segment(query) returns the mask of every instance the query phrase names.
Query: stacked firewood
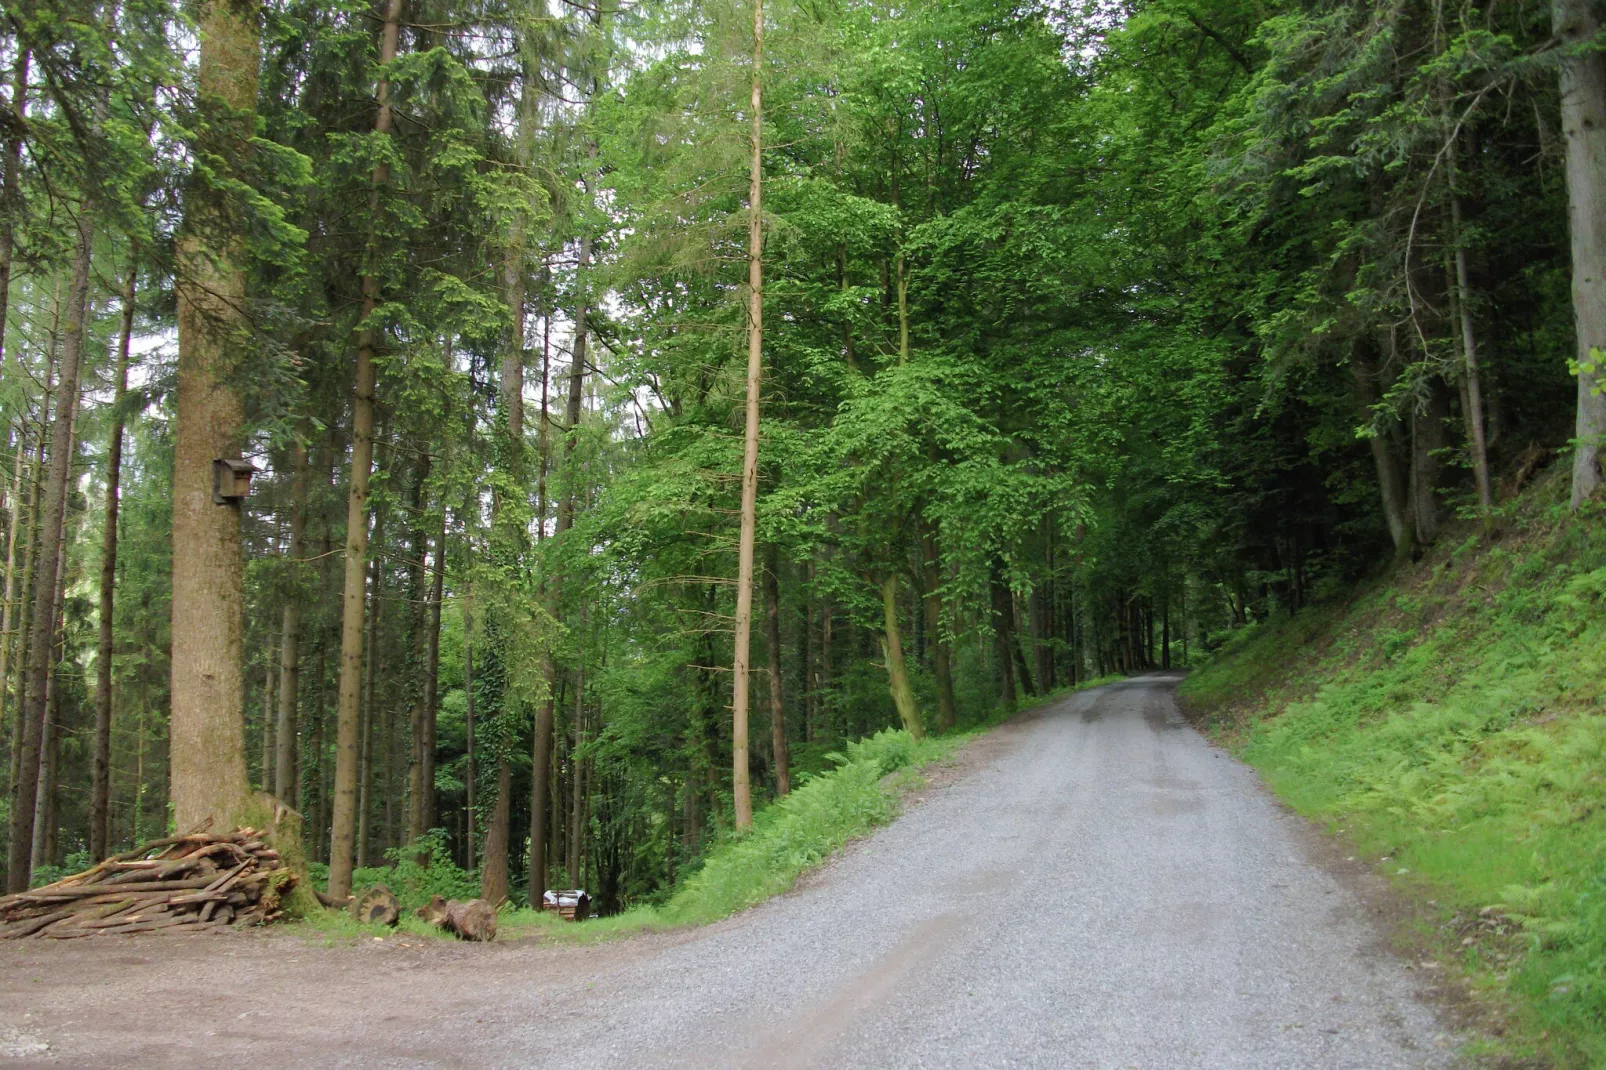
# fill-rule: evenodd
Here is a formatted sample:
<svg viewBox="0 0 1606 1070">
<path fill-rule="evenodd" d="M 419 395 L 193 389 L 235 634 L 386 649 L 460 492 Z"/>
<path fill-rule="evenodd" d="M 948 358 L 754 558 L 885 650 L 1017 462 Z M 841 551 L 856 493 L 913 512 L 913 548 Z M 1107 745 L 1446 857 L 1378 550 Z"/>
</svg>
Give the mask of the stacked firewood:
<svg viewBox="0 0 1606 1070">
<path fill-rule="evenodd" d="M 60 939 L 164 930 L 187 932 L 217 930 L 229 925 L 260 924 L 280 918 L 285 899 L 296 878 L 256 829 L 242 828 L 222 834 L 201 831 L 157 840 L 49 885 L 0 898 L 0 938 L 13 939 L 34 936 Z"/>
</svg>

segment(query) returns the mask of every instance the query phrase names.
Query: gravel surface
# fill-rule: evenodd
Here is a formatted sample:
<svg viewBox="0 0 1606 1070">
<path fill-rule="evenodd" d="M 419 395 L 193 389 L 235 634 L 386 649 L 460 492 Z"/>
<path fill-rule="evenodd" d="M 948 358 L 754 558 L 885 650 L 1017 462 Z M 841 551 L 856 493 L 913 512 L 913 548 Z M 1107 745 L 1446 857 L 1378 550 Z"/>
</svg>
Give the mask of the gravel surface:
<svg viewBox="0 0 1606 1070">
<path fill-rule="evenodd" d="M 1416 994 L 1413 973 L 1388 951 L 1381 924 L 1351 881 L 1319 863 L 1319 838 L 1266 794 L 1255 774 L 1182 724 L 1171 696 L 1175 678 L 1159 674 L 1083 693 L 983 739 L 965 764 L 969 772 L 784 896 L 715 926 L 586 948 L 405 946 L 317 949 L 288 938 L 120 941 L 109 966 L 82 942 L 0 950 L 0 1059 L 55 1065 L 250 1065 L 637 1067 L 1333 1067 L 1452 1066 L 1455 1041 Z"/>
</svg>

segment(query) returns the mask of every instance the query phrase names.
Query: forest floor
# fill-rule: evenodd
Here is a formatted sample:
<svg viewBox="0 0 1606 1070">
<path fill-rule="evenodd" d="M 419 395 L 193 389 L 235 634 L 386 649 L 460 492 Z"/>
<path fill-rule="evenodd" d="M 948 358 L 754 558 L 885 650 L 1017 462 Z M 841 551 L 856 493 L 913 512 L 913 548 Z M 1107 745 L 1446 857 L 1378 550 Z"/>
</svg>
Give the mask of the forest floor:
<svg viewBox="0 0 1606 1070">
<path fill-rule="evenodd" d="M 1175 708 L 1175 674 L 1149 676 L 1077 694 L 982 736 L 936 776 L 901 819 L 850 846 L 786 894 L 719 923 L 584 946 L 537 940 L 473 946 L 404 936 L 329 947 L 286 933 L 0 944 L 0 1056 L 10 1065 L 705 1067 L 717 1066 L 1402 1067 L 1454 1065 L 1458 1039 L 1437 1007 L 1439 973 L 1394 951 L 1394 916 L 1379 878 L 1273 799 L 1254 772 L 1186 726 Z"/>
</svg>

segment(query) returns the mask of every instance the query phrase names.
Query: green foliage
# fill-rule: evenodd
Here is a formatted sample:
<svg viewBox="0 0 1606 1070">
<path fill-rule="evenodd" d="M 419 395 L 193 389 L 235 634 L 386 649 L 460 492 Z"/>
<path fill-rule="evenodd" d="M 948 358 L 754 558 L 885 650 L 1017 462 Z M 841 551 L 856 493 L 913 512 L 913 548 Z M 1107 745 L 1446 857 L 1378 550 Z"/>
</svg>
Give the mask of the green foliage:
<svg viewBox="0 0 1606 1070">
<path fill-rule="evenodd" d="M 353 887 L 357 894 L 373 886 L 382 884 L 389 888 L 406 912 L 425 904 L 434 896 L 463 900 L 477 898 L 479 893 L 479 876 L 477 872 L 461 869 L 452 860 L 445 829 L 431 829 L 421 840 L 385 851 L 389 865 L 356 869 L 353 875 Z M 322 863 L 311 863 L 310 870 L 315 883 L 326 883 L 328 866 Z"/>
</svg>

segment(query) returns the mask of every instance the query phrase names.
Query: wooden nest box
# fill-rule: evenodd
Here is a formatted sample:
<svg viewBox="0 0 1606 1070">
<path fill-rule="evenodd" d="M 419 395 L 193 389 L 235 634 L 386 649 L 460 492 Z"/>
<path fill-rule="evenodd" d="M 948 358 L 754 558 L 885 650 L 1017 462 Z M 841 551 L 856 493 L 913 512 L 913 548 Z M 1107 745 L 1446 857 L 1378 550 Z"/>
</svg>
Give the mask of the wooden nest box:
<svg viewBox="0 0 1606 1070">
<path fill-rule="evenodd" d="M 251 482 L 256 470 L 250 462 L 240 459 L 218 458 L 213 461 L 213 501 L 220 505 L 240 502 L 249 495 Z"/>
</svg>

